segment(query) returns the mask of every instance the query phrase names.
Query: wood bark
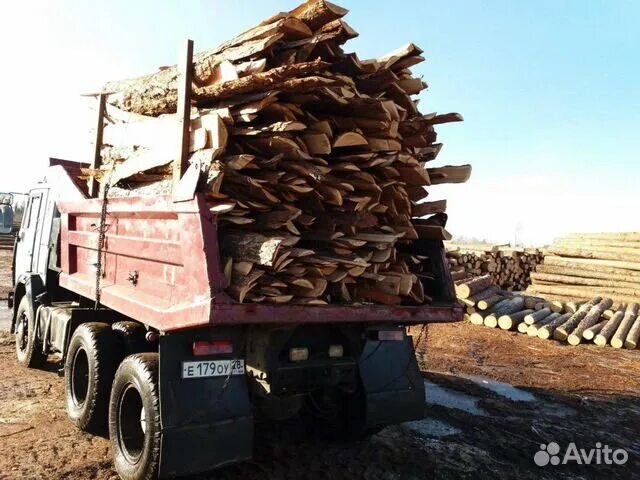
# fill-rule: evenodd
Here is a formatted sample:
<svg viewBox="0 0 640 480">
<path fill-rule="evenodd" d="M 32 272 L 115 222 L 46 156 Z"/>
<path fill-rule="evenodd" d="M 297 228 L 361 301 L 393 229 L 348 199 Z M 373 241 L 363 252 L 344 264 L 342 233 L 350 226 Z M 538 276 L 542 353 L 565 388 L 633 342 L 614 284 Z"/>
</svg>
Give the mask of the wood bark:
<svg viewBox="0 0 640 480">
<path fill-rule="evenodd" d="M 460 166 L 449 166 L 427 169 L 432 185 L 445 184 L 453 184 L 464 183 L 469 180 L 472 172 L 472 165 L 462 165 Z"/>
<path fill-rule="evenodd" d="M 539 274 L 563 275 L 573 277 L 580 277 L 590 279 L 615 280 L 620 280 L 628 282 L 640 282 L 640 272 L 635 271 L 601 267 L 596 266 L 596 269 L 581 268 L 580 264 L 575 264 L 557 265 L 553 265 L 545 263 L 546 264 L 539 265 L 535 271 Z"/>
<path fill-rule="evenodd" d="M 498 320 L 501 316 L 522 311 L 524 306 L 524 297 L 514 297 L 503 302 L 493 307 L 488 316 L 484 320 L 484 325 L 494 328 L 498 325 Z"/>
<path fill-rule="evenodd" d="M 459 298 L 467 298 L 476 293 L 486 289 L 490 287 L 492 282 L 491 276 L 487 275 L 475 278 L 467 283 L 456 286 L 456 293 Z"/>
<path fill-rule="evenodd" d="M 504 295 L 496 293 L 485 299 L 479 300 L 476 305 L 479 310 L 484 311 L 488 310 L 495 305 L 505 299 Z"/>
<path fill-rule="evenodd" d="M 539 273 L 531 273 L 531 278 L 535 283 L 550 284 L 560 284 L 577 285 L 601 287 L 608 287 L 633 290 L 637 291 L 640 290 L 640 277 L 637 282 L 625 281 L 618 279 L 612 280 L 578 277 L 566 275 Z"/>
<path fill-rule="evenodd" d="M 268 237 L 257 233 L 245 232 L 229 232 L 225 234 L 221 247 L 221 252 L 223 256 L 230 257 L 239 261 L 247 261 L 251 263 L 266 266 L 273 266 L 279 249 L 283 242 L 283 239 L 278 237 Z"/>
<path fill-rule="evenodd" d="M 522 311 L 504 315 L 500 316 L 498 320 L 498 325 L 501 329 L 506 330 L 511 330 L 523 321 L 524 317 L 529 314 L 534 312 L 532 309 L 522 310 Z"/>
<path fill-rule="evenodd" d="M 611 346 L 614 348 L 622 348 L 627 336 L 635 321 L 638 316 L 639 309 L 640 305 L 634 302 L 629 308 L 625 314 L 624 317 L 615 333 L 611 339 Z"/>
<path fill-rule="evenodd" d="M 586 258 L 569 258 L 553 256 L 547 254 L 545 257 L 545 264 L 550 265 L 570 265 L 585 269 L 593 269 L 599 271 L 609 271 L 613 270 L 618 272 L 626 270 L 640 271 L 640 262 L 621 260 L 613 260 Z"/>
<path fill-rule="evenodd" d="M 572 315 L 565 323 L 555 329 L 553 334 L 553 338 L 560 341 L 566 341 L 569 335 L 589 312 L 593 306 L 599 303 L 602 299 L 602 297 L 596 297 L 591 300 L 580 307 L 578 311 Z"/>
<path fill-rule="evenodd" d="M 524 323 L 528 325 L 532 325 L 537 322 L 541 321 L 553 313 L 550 308 L 543 308 L 543 309 L 536 311 L 533 313 L 528 315 L 523 319 Z"/>
<path fill-rule="evenodd" d="M 572 333 L 568 336 L 567 340 L 569 344 L 575 346 L 581 343 L 584 331 L 599 322 L 605 310 L 611 307 L 613 303 L 612 299 L 605 298 L 596 305 L 593 306 L 587 314 L 580 322 Z"/>
<path fill-rule="evenodd" d="M 607 345 L 617 330 L 625 316 L 625 313 L 628 309 L 627 305 L 622 305 L 606 323 L 598 334 L 594 338 L 594 343 L 599 346 L 603 346 Z"/>
<path fill-rule="evenodd" d="M 594 340 L 597 334 L 601 331 L 608 321 L 609 320 L 602 320 L 591 327 L 590 327 L 585 330 L 582 335 L 585 340 L 590 341 Z"/>
<path fill-rule="evenodd" d="M 554 333 L 557 328 L 567 322 L 571 318 L 572 314 L 570 313 L 566 313 L 557 318 L 551 322 L 539 328 L 537 334 L 538 338 L 543 339 L 549 339 Z"/>
<path fill-rule="evenodd" d="M 640 316 L 636 316 L 636 318 L 631 328 L 630 328 L 624 343 L 624 347 L 627 349 L 636 349 L 638 345 L 638 342 L 640 338 Z"/>
<path fill-rule="evenodd" d="M 551 314 L 536 322 L 527 326 L 525 333 L 529 336 L 537 336 L 539 329 L 546 325 L 550 324 L 563 315 L 560 313 L 551 313 Z M 524 325 L 528 325 L 525 322 Z"/>
<path fill-rule="evenodd" d="M 579 298 L 587 298 L 594 295 L 606 296 L 615 301 L 634 302 L 640 300 L 640 291 L 615 288 L 610 288 L 592 287 L 592 288 L 576 286 L 567 286 L 545 285 L 535 284 L 530 290 L 539 294 L 549 294 L 553 296 L 569 296 Z"/>
</svg>

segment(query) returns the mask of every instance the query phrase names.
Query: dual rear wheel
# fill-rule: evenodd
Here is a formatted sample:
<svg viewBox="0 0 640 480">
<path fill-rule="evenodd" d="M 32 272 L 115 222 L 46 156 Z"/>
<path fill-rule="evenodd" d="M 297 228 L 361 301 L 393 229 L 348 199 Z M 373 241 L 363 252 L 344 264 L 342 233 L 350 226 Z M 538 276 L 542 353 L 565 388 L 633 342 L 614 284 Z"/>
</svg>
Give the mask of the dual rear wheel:
<svg viewBox="0 0 640 480">
<path fill-rule="evenodd" d="M 160 420 L 158 386 L 158 353 L 139 353 L 144 347 L 143 327 L 131 322 L 118 322 L 112 326 L 104 323 L 86 323 L 77 328 L 71 340 L 65 363 L 65 385 L 68 416 L 80 429 L 91 432 L 102 431 L 108 426 L 116 470 L 123 480 L 145 480 L 157 477 L 160 446 Z"/>
</svg>

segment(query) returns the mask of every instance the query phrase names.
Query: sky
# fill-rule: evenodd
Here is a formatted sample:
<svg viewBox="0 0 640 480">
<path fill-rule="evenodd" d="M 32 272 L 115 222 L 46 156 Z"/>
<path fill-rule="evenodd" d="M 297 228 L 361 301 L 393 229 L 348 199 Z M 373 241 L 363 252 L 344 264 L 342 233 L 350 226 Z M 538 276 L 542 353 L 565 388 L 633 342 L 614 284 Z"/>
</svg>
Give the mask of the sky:
<svg viewBox="0 0 640 480">
<path fill-rule="evenodd" d="M 439 126 L 438 134 L 445 147 L 432 166 L 472 163 L 474 171 L 468 184 L 430 187 L 430 199 L 448 199 L 449 229 L 455 237 L 540 245 L 571 231 L 640 231 L 640 192 L 637 186 L 640 176 L 640 2 L 629 0 L 406 0 L 393 2 L 373 0 L 346 0 L 337 3 L 351 10 L 346 20 L 361 36 L 347 43 L 344 50 L 357 52 L 362 59 L 380 56 L 411 41 L 422 48 L 427 61 L 413 68 L 430 86 L 420 97 L 421 112 L 460 112 L 465 122 Z M 106 3 L 75 0 L 23 0 L 4 7 L 0 25 L 0 52 L 4 67 L 0 77 L 2 100 L 0 107 L 0 191 L 24 191 L 40 177 L 50 156 L 87 162 L 91 155 L 89 129 L 94 125 L 93 100 L 79 94 L 97 92 L 105 81 L 137 76 L 155 71 L 159 66 L 175 64 L 186 37 L 194 40 L 196 50 L 213 47 L 277 12 L 293 9 L 299 2 L 280 0 L 192 0 L 188 1 L 112 0 Z"/>
</svg>

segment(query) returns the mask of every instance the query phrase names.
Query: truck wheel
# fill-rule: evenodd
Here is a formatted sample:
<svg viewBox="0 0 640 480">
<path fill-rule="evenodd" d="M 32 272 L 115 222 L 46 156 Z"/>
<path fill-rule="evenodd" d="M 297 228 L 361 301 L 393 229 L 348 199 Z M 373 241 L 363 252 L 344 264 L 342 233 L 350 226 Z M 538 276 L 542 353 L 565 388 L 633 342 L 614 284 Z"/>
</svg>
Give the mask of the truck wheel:
<svg viewBox="0 0 640 480">
<path fill-rule="evenodd" d="M 116 335 L 120 337 L 124 346 L 126 355 L 131 355 L 144 352 L 148 349 L 148 345 L 145 339 L 146 329 L 143 324 L 133 321 L 121 321 L 113 324 L 112 328 Z"/>
<path fill-rule="evenodd" d="M 306 416 L 314 433 L 325 440 L 332 441 L 349 441 L 362 439 L 377 432 L 365 428 L 366 420 L 366 408 L 362 391 L 360 387 L 354 392 L 350 393 L 342 392 L 336 389 L 328 389 L 324 391 L 314 392 L 308 395 L 305 411 Z"/>
<path fill-rule="evenodd" d="M 35 316 L 28 297 L 25 295 L 22 299 L 17 310 L 15 336 L 16 353 L 19 363 L 29 368 L 36 368 L 42 366 L 46 360 L 46 356 L 42 351 L 41 343 L 36 339 L 36 333 Z"/>
<path fill-rule="evenodd" d="M 110 398 L 109 413 L 109 432 L 116 470 L 122 480 L 144 480 L 157 478 L 160 460 L 160 437 L 161 433 L 158 384 L 158 373 L 159 355 L 155 353 L 143 353 L 127 357 L 120 366 L 116 374 Z"/>
<path fill-rule="evenodd" d="M 81 430 L 90 431 L 105 427 L 107 418 L 109 395 L 116 370 L 123 357 L 122 346 L 118 338 L 112 331 L 110 325 L 103 323 L 86 323 L 79 326 L 74 333 L 71 339 L 65 362 L 65 390 L 68 416 Z"/>
</svg>

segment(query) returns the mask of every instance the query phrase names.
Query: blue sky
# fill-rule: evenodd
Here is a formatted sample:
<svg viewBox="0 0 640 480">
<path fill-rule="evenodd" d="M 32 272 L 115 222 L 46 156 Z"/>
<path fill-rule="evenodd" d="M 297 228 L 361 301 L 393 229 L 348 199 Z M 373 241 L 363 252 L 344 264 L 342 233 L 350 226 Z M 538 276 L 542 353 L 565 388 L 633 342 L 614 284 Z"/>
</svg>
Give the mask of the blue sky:
<svg viewBox="0 0 640 480">
<path fill-rule="evenodd" d="M 388 1 L 346 0 L 338 3 L 352 10 L 345 20 L 361 34 L 345 46 L 363 58 L 376 57 L 411 41 L 425 49 L 426 62 L 414 68 L 431 87 L 421 95 L 421 111 L 462 112 L 465 123 L 440 126 L 438 138 L 446 144 L 437 164 L 473 163 L 475 173 L 468 185 L 433 188 L 433 198 L 444 196 L 450 200 L 450 226 L 454 234 L 504 241 L 512 240 L 515 231 L 528 243 L 543 242 L 568 230 L 640 230 L 640 218 L 634 211 L 640 207 L 640 195 L 637 191 L 640 114 L 640 2 L 619 0 L 605 1 L 428 0 Z M 97 89 L 104 80 L 140 75 L 176 61 L 183 38 L 191 37 L 199 50 L 214 46 L 278 11 L 289 10 L 298 3 L 291 1 L 126 1 L 94 2 L 25 0 L 1 20 L 0 42 L 5 64 L 14 65 L 17 74 L 0 80 L 3 92 L 14 92 L 0 111 L 4 153 L 21 160 L 0 176 L 0 189 L 25 188 L 49 155 L 83 156 L 79 132 L 86 130 L 85 117 L 72 113 L 87 103 L 76 94 Z M 592 216 L 608 216 L 593 227 Z M 25 42 L 19 51 L 15 39 Z"/>
</svg>

